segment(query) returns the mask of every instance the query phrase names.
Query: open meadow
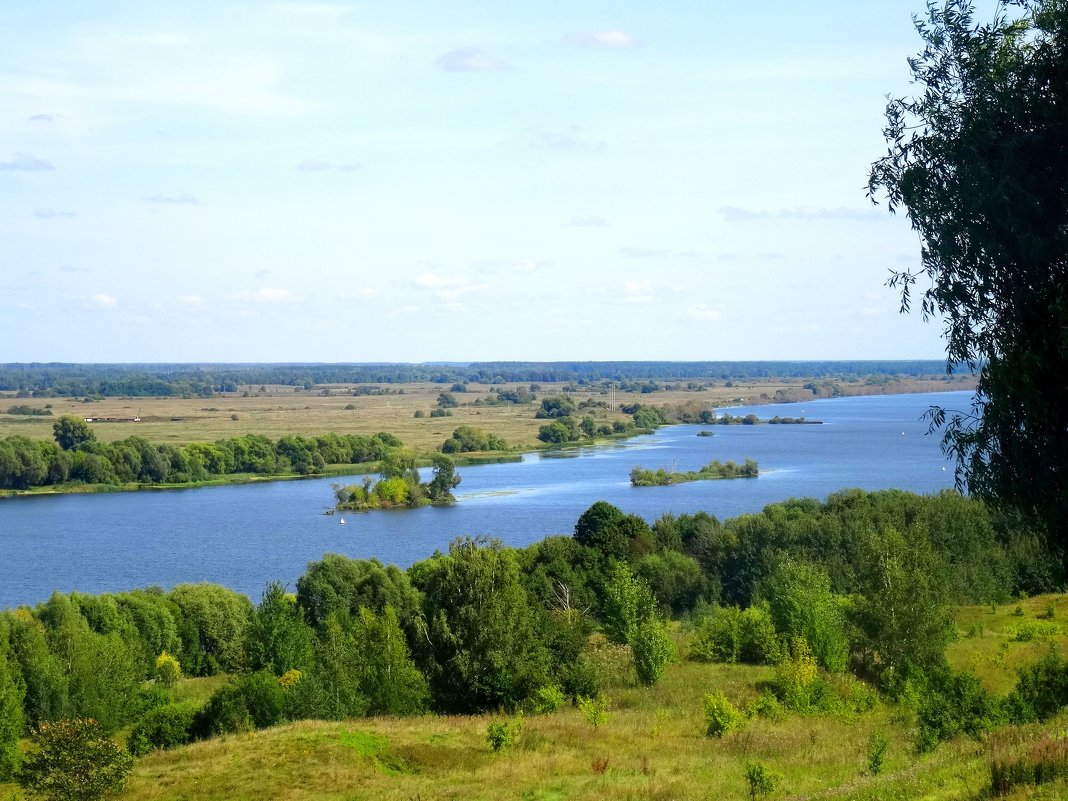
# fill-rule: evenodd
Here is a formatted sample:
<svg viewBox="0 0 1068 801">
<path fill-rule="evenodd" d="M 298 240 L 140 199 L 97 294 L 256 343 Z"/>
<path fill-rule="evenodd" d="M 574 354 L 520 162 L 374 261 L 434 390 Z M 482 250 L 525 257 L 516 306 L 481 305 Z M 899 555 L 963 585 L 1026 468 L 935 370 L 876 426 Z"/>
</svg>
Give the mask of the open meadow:
<svg viewBox="0 0 1068 801">
<path fill-rule="evenodd" d="M 685 658 L 689 634 L 684 628 L 674 631 L 682 656 L 653 688 L 614 686 L 607 720 L 595 728 L 579 709 L 570 706 L 547 715 L 526 715 L 516 744 L 495 753 L 486 742 L 487 725 L 505 715 L 386 717 L 333 722 L 307 721 L 218 738 L 144 756 L 136 765 L 122 801 L 263 801 L 318 801 L 442 799 L 634 799 L 750 799 L 745 766 L 760 762 L 778 777 L 769 799 L 842 799 L 858 801 L 928 799 L 974 801 L 988 797 L 991 754 L 1015 753 L 1051 733 L 1058 737 L 1068 722 L 1065 712 L 1042 724 L 1000 729 L 980 741 L 961 736 L 920 757 L 912 746 L 914 713 L 902 706 L 877 702 L 870 710 L 804 715 L 789 712 L 783 719 L 751 718 L 742 728 L 719 739 L 705 736 L 702 697 L 720 690 L 742 710 L 751 704 L 775 674 L 772 667 L 696 663 Z M 1033 663 L 1049 646 L 1065 650 L 1068 596 L 1050 595 L 1001 606 L 962 607 L 956 613 L 960 638 L 949 649 L 950 662 L 958 669 L 975 669 L 989 687 L 1003 694 L 1015 680 L 1014 666 Z M 1068 781 L 1058 779 L 1040 787 L 1022 786 L 1003 798 L 1063 799 L 1068 793 Z M 221 679 L 185 679 L 174 691 L 183 698 L 205 702 Z M 872 772 L 872 742 L 884 737 L 887 744 L 878 773 Z M 0 798 L 19 798 L 15 785 L 0 785 Z M 1026 633 L 1040 623 L 1040 639 Z"/>
<path fill-rule="evenodd" d="M 249 386 L 210 398 L 109 397 L 89 401 L 73 398 L 16 398 L 13 393 L 0 393 L 0 437 L 17 434 L 36 439 L 52 439 L 52 421 L 63 415 L 99 418 L 140 418 L 140 422 L 92 423 L 97 438 L 107 443 L 136 435 L 155 443 L 183 444 L 256 434 L 276 438 L 285 434 L 319 435 L 327 433 L 370 435 L 385 431 L 398 437 L 408 446 L 422 452 L 437 449 L 458 425 L 472 425 L 504 439 L 513 448 L 528 449 L 538 446 L 537 431 L 545 421 L 534 419 L 537 403 L 475 406 L 477 400 L 491 397 L 489 385 L 469 384 L 466 392 L 452 393 L 459 404 L 448 417 L 429 417 L 441 392 L 450 392 L 449 384 L 423 383 L 370 385 L 377 394 L 352 394 L 367 391 L 369 385 L 322 385 L 308 391 L 286 385 Z M 699 390 L 682 387 L 649 393 L 569 387 L 562 383 L 538 385 L 537 399 L 568 392 L 578 403 L 587 400 L 605 402 L 592 413 L 606 421 L 630 419 L 618 407 L 629 404 L 673 405 L 691 403 L 706 407 L 811 400 L 814 394 L 805 388 L 806 380 L 769 379 L 760 381 L 716 382 Z M 875 383 L 864 379 L 834 382 L 839 395 L 892 394 L 970 389 L 975 383 L 968 376 L 949 379 L 945 377 L 892 379 Z M 52 411 L 52 416 L 11 415 L 3 412 L 17 404 Z M 525 388 L 527 384 L 493 385 L 494 390 Z M 427 415 L 416 419 L 417 410 Z"/>
</svg>

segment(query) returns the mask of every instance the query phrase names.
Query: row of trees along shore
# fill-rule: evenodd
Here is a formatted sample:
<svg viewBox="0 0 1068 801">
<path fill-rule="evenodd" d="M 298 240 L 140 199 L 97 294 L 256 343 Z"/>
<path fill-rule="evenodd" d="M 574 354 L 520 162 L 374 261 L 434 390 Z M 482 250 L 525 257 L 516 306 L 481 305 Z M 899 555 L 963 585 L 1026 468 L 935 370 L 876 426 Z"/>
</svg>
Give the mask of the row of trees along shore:
<svg viewBox="0 0 1068 801">
<path fill-rule="evenodd" d="M 290 720 L 522 709 L 542 713 L 626 684 L 654 685 L 676 654 L 680 635 L 689 640 L 690 658 L 778 665 L 767 702 L 798 713 L 834 707 L 861 708 L 878 696 L 920 699 L 918 742 L 930 748 L 954 731 L 947 715 L 969 715 L 954 699 L 1018 718 L 1037 715 L 1033 689 L 1022 688 L 1004 703 L 987 695 L 973 678 L 950 671 L 943 652 L 954 631 L 948 610 L 954 602 L 999 603 L 1018 592 L 1039 593 L 1061 585 L 1060 563 L 1047 555 L 1034 533 L 976 501 L 951 493 L 934 496 L 852 490 L 832 495 L 827 501 L 793 500 L 723 522 L 708 514 L 664 515 L 651 525 L 604 502 L 595 503 L 577 520 L 573 537 L 554 536 L 519 550 L 494 541 L 463 539 L 406 569 L 331 554 L 310 565 L 291 594 L 278 582 L 268 584 L 258 603 L 218 585 L 192 584 L 100 595 L 56 594 L 41 605 L 0 612 L 0 778 L 14 776 L 20 757 L 19 738 L 53 721 L 94 719 L 105 733 L 132 726 L 128 746 L 135 753 Z M 183 700 L 171 689 L 180 676 L 230 676 L 204 705 Z M 1059 695 L 1041 705 L 1042 715 L 1068 701 Z M 1068 672 L 1058 662 L 1056 673 L 1068 687 Z"/>
</svg>

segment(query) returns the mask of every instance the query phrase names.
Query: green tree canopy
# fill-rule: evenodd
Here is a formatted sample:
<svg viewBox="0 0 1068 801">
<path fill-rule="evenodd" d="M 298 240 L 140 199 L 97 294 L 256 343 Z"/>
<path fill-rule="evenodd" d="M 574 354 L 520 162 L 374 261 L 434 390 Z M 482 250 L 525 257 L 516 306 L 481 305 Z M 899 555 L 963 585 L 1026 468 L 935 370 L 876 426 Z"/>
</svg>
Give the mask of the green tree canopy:
<svg viewBox="0 0 1068 801">
<path fill-rule="evenodd" d="M 73 450 L 83 443 L 95 441 L 95 434 L 84 419 L 69 415 L 64 415 L 53 423 L 53 431 L 56 442 L 63 450 Z"/>
<path fill-rule="evenodd" d="M 916 21 L 925 49 L 910 61 L 916 96 L 892 99 L 886 110 L 888 154 L 874 163 L 869 180 L 869 196 L 885 195 L 891 212 L 904 208 L 921 241 L 921 268 L 896 272 L 889 283 L 902 291 L 902 310 L 909 310 L 916 280 L 926 279 L 920 303 L 923 318 L 944 319 L 949 370 L 962 365 L 978 372 L 978 390 L 969 410 L 932 409 L 932 425 L 944 425 L 944 448 L 956 457 L 958 485 L 987 500 L 1022 510 L 1045 522 L 1053 540 L 1063 547 L 1068 525 L 1068 383 L 1068 181 L 1068 6 L 1060 0 L 1000 0 L 992 22 L 976 24 L 972 0 L 946 0 L 930 4 L 926 19 Z"/>
</svg>

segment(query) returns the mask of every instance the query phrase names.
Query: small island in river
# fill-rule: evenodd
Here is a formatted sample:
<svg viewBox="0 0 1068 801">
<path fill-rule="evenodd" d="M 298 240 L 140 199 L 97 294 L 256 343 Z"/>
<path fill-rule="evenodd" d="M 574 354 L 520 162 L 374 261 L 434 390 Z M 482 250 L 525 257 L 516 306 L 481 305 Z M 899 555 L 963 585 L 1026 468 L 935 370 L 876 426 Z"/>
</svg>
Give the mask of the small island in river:
<svg viewBox="0 0 1068 801">
<path fill-rule="evenodd" d="M 376 509 L 415 508 L 428 505 L 445 506 L 455 504 L 455 498 L 451 490 L 460 484 L 461 478 L 455 472 L 455 464 L 448 455 L 436 454 L 433 459 L 433 478 L 428 482 L 420 482 L 414 457 L 409 453 L 400 452 L 389 455 L 382 463 L 380 479 L 376 482 L 366 476 L 361 484 L 347 485 L 335 484 L 336 510 L 362 511 Z"/>
<path fill-rule="evenodd" d="M 665 486 L 685 482 L 720 479 L 757 477 L 760 473 L 757 462 L 748 458 L 740 465 L 731 460 L 724 463 L 715 460 L 696 471 L 684 472 L 668 471 L 663 469 L 647 470 L 637 466 L 631 470 L 631 484 L 636 487 L 649 486 Z"/>
</svg>

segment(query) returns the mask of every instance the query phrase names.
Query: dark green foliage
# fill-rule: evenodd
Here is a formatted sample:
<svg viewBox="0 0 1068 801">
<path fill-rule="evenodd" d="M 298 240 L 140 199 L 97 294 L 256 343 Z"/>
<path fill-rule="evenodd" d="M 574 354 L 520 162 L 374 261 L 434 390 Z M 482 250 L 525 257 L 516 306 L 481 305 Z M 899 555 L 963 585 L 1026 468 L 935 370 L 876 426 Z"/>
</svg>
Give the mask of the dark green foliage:
<svg viewBox="0 0 1068 801">
<path fill-rule="evenodd" d="M 495 542 L 459 538 L 450 545 L 449 555 L 428 560 L 418 577 L 424 596 L 423 608 L 427 627 L 423 659 L 433 692 L 434 703 L 446 711 L 467 712 L 518 704 L 534 689 L 545 684 L 548 676 L 548 653 L 537 631 L 535 614 L 529 606 L 514 553 Z"/>
<path fill-rule="evenodd" d="M 952 636 L 953 626 L 949 612 L 944 564 L 933 552 L 925 531 L 913 527 L 902 534 L 892 529 L 869 535 L 866 549 L 861 553 L 860 578 L 861 592 L 851 613 L 858 635 L 854 648 L 856 657 L 867 672 L 879 679 L 885 689 L 895 694 L 907 679 L 942 670 L 945 664 L 945 648 Z"/>
<path fill-rule="evenodd" d="M 1005 713 L 1001 707 L 972 673 L 956 673 L 946 670 L 929 675 L 923 690 L 917 718 L 919 726 L 915 742 L 917 750 L 922 753 L 933 750 L 939 743 L 961 734 L 976 738 L 1006 721 Z"/>
<path fill-rule="evenodd" d="M 309 564 L 305 574 L 297 580 L 297 604 L 302 609 L 309 624 L 317 628 L 330 616 L 339 612 L 354 618 L 363 606 L 380 615 L 388 604 L 393 607 L 402 621 L 413 621 L 420 608 L 421 600 L 419 594 L 412 586 L 407 574 L 393 565 L 384 566 L 376 559 L 358 560 L 335 554 L 326 554 L 320 561 Z"/>
<path fill-rule="evenodd" d="M 465 425 L 457 428 L 449 439 L 445 440 L 441 448 L 443 453 L 460 453 L 490 451 L 503 451 L 508 449 L 507 443 L 501 438 L 474 427 Z"/>
<path fill-rule="evenodd" d="M 574 538 L 580 544 L 596 551 L 603 556 L 619 559 L 626 559 L 629 552 L 627 533 L 623 530 L 624 513 L 616 507 L 604 501 L 597 501 L 581 515 L 575 525 Z"/>
<path fill-rule="evenodd" d="M 545 398 L 541 401 L 541 405 L 535 416 L 538 419 L 552 419 L 568 417 L 575 413 L 576 409 L 575 402 L 569 397 L 565 395 Z"/>
<path fill-rule="evenodd" d="M 754 606 L 743 610 L 733 607 L 715 607 L 697 622 L 694 636 L 690 646 L 690 656 L 698 661 L 757 664 L 773 664 L 778 661 L 781 653 L 780 640 L 767 609 L 761 606 Z"/>
<path fill-rule="evenodd" d="M 1064 108 L 1068 101 L 1065 70 L 1068 5 L 1050 0 L 1020 0 L 999 4 L 991 23 L 977 23 L 972 0 L 931 3 L 919 30 L 925 49 L 909 62 L 916 95 L 892 100 L 886 108 L 888 153 L 871 167 L 869 195 L 885 194 L 891 212 L 903 207 L 921 242 L 921 269 L 896 273 L 890 284 L 902 290 L 902 310 L 909 310 L 915 281 L 922 280 L 921 308 L 924 319 L 944 320 L 949 370 L 961 365 L 979 374 L 975 400 L 964 410 L 933 410 L 932 425 L 944 427 L 943 447 L 957 459 L 957 480 L 974 495 L 1033 516 L 1047 525 L 1052 542 L 1063 547 L 1068 522 L 1068 383 L 1062 379 L 1068 367 L 1068 232 L 1068 139 L 1065 135 Z M 1019 6 L 1017 19 L 1006 11 Z"/>
<path fill-rule="evenodd" d="M 1055 649 L 1051 648 L 1040 661 L 1033 665 L 1019 670 L 1017 684 L 1005 701 L 1007 713 L 1011 721 L 1019 725 L 1049 718 L 1068 703 L 1068 666 Z"/>
<path fill-rule="evenodd" d="M 761 585 L 761 592 L 767 604 L 775 630 L 787 640 L 802 636 L 811 648 L 818 664 L 829 671 L 839 672 L 845 669 L 849 651 L 842 600 L 831 592 L 829 577 L 823 569 L 810 563 L 787 558 L 779 561 L 772 573 Z"/>
<path fill-rule="evenodd" d="M 283 585 L 276 581 L 268 584 L 263 593 L 260 603 L 254 612 L 248 630 L 247 658 L 252 670 L 268 670 L 278 677 L 291 669 L 303 670 L 311 664 L 313 657 L 313 641 L 311 629 L 306 625 L 302 611 L 294 599 L 288 596 Z"/>
<path fill-rule="evenodd" d="M 596 598 L 593 585 L 599 581 L 601 561 L 595 552 L 582 546 L 572 537 L 552 536 L 517 551 L 523 582 L 532 606 L 538 608 L 560 610 L 590 610 L 596 605 Z"/>
<path fill-rule="evenodd" d="M 455 498 L 452 492 L 461 482 L 460 476 L 455 473 L 455 462 L 445 454 L 434 454 L 433 459 L 433 476 L 431 480 L 426 486 L 426 494 L 432 504 L 450 504 L 455 502 Z"/>
<path fill-rule="evenodd" d="M 67 716 L 69 707 L 69 681 L 63 663 L 50 651 L 45 626 L 25 610 L 19 610 L 13 613 L 5 613 L 10 622 L 10 658 L 21 674 L 21 681 L 25 688 L 24 707 L 26 722 L 31 728 L 43 721 L 60 719 Z"/>
<path fill-rule="evenodd" d="M 281 720 L 285 703 L 285 694 L 276 677 L 267 670 L 243 675 L 219 689 L 204 707 L 196 713 L 191 730 L 196 737 L 202 738 L 227 733 L 245 731 L 272 726 Z"/>
<path fill-rule="evenodd" d="M 74 450 L 84 443 L 93 442 L 96 438 L 94 433 L 84 419 L 65 414 L 53 423 L 53 432 L 56 443 L 64 450 Z"/>
<path fill-rule="evenodd" d="M 142 756 L 154 749 L 167 749 L 186 744 L 190 741 L 193 724 L 198 710 L 197 705 L 192 703 L 171 703 L 149 710 L 133 728 L 126 744 L 133 756 Z"/>
<path fill-rule="evenodd" d="M 679 616 L 693 609 L 698 602 L 708 596 L 708 582 L 695 559 L 675 551 L 666 551 L 662 553 L 645 556 L 635 566 L 635 573 L 648 583 L 654 596 L 664 609 L 675 616 Z"/>
<path fill-rule="evenodd" d="M 245 649 L 253 608 L 247 597 L 217 585 L 205 584 L 182 584 L 173 588 L 168 596 L 180 610 L 181 617 L 179 633 L 182 641 L 180 657 L 183 672 L 189 675 L 210 675 L 220 671 L 233 672 L 243 668 L 246 661 Z"/>
<path fill-rule="evenodd" d="M 22 735 L 24 726 L 23 703 L 25 690 L 17 664 L 10 653 L 8 625 L 6 619 L 0 617 L 0 782 L 10 780 L 14 775 L 19 760 L 18 742 Z"/>
<path fill-rule="evenodd" d="M 97 801 L 121 791 L 133 766 L 133 759 L 126 750 L 116 745 L 96 721 L 85 719 L 73 719 L 41 724 L 33 734 L 31 740 L 32 750 L 24 761 L 19 776 L 21 786 L 33 794 L 52 801 Z"/>
</svg>

